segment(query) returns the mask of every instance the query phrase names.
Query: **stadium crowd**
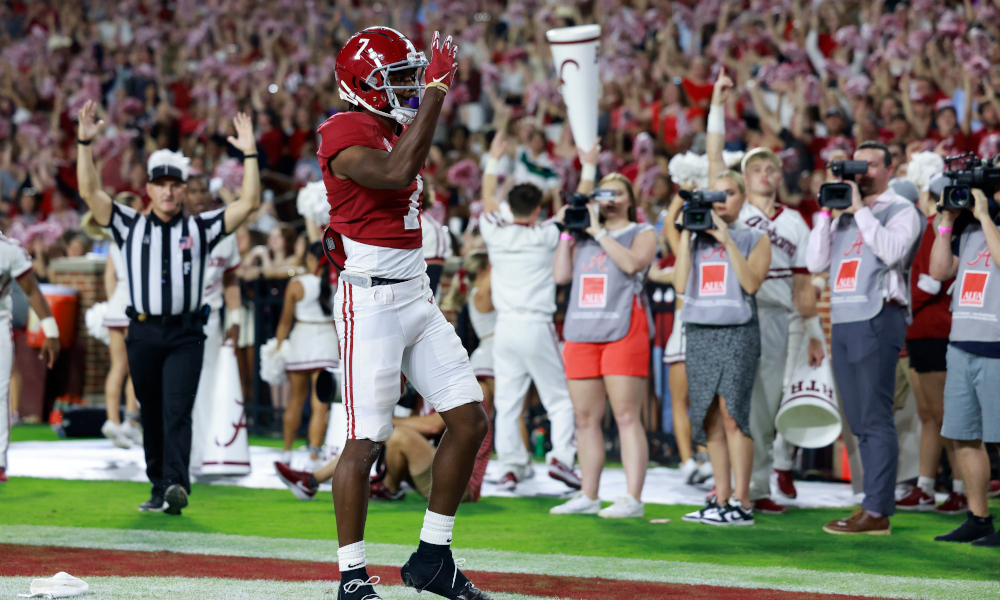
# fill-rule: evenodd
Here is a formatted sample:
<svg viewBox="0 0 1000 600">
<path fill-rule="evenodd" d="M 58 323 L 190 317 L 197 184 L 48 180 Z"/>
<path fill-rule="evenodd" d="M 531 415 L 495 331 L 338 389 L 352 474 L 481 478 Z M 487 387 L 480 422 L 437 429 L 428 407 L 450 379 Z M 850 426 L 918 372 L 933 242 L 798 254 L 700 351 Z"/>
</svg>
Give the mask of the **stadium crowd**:
<svg viewBox="0 0 1000 600">
<path fill-rule="evenodd" d="M 465 322 L 477 376 L 496 413 L 493 444 L 505 472 L 499 483 L 513 490 L 531 470 L 522 413 L 531 382 L 550 420 L 548 473 L 582 492 L 554 511 L 638 517 L 649 448 L 644 432 L 655 427 L 674 435 L 685 481 L 699 484 L 720 473 L 714 493 L 692 519 L 719 525 L 751 523 L 756 514 L 785 512 L 773 498 L 794 497 L 794 449 L 774 433 L 774 408 L 755 409 L 757 389 L 754 375 L 780 381 L 793 354 L 786 324 L 780 357 L 767 358 L 765 325 L 777 309 L 797 326 L 814 363 L 829 353 L 829 333 L 809 327 L 828 282 L 808 231 L 829 228 L 831 214 L 817 203 L 821 184 L 834 180 L 828 162 L 855 158 L 875 164 L 878 193 L 904 198 L 915 216 L 898 262 L 912 262 L 885 301 L 911 311 L 900 368 L 913 389 L 921 422 L 920 475 L 914 486 L 886 480 L 896 469 L 870 460 L 889 446 L 868 409 L 852 410 L 845 398 L 846 421 L 859 436 L 866 490 L 873 479 L 892 497 L 827 526 L 839 533 L 888 533 L 888 517 L 896 508 L 970 515 L 958 542 L 983 538 L 994 532 L 985 497 L 1000 494 L 999 482 L 959 476 L 967 464 L 980 471 L 986 454 L 980 442 L 1000 443 L 996 396 L 977 427 L 950 430 L 960 442 L 942 436 L 948 367 L 952 268 L 931 252 L 956 219 L 937 211 L 946 157 L 969 152 L 985 159 L 1000 154 L 1000 1 L 674 0 L 355 2 L 349 0 L 71 1 L 11 0 L 0 6 L 0 230 L 28 250 L 41 282 L 51 259 L 92 253 L 77 178 L 77 113 L 91 100 L 107 125 L 92 146 L 102 188 L 139 211 L 148 203 L 146 158 L 159 148 L 178 151 L 191 160 L 190 193 L 209 193 L 217 206 L 234 202 L 242 182 L 242 154 L 227 142 L 237 111 L 253 115 L 264 195 L 261 207 L 237 233 L 240 280 L 286 278 L 321 272 L 316 232 L 290 206 L 300 188 L 322 180 L 317 127 L 332 114 L 350 109 L 339 93 L 334 70 L 339 49 L 354 32 L 375 25 L 394 27 L 423 49 L 436 29 L 459 44 L 457 80 L 447 97 L 423 173 L 424 253 L 436 288 L 448 259 L 463 266 L 440 281 L 440 304 Z M 679 299 L 696 264 L 688 237 L 673 226 L 682 209 L 679 190 L 722 190 L 728 198 L 708 246 L 735 249 L 733 294 L 752 296 L 772 278 L 783 282 L 787 302 L 757 296 L 751 322 L 689 309 L 688 340 L 684 340 Z M 575 146 L 544 31 L 584 23 L 601 24 L 599 145 L 586 150 Z M 389 474 L 372 494 L 395 499 L 403 480 L 419 491 L 429 485 L 431 439 L 444 429 L 426 410 L 390 437 Z M 606 396 L 617 424 L 629 494 L 603 510 L 596 496 L 605 448 L 600 438 Z M 740 226 L 744 199 L 770 223 L 783 211 L 795 216 L 794 239 L 765 226 Z M 590 225 L 567 234 L 567 197 L 596 192 L 599 202 L 589 207 Z M 297 375 L 274 402 L 300 408 L 308 395 L 309 378 Z M 994 385 L 1000 382 L 998 341 L 960 350 L 985 359 Z M 321 475 L 304 477 L 311 493 L 335 468 L 318 464 L 321 422 L 310 425 L 310 447 Z M 242 349 L 256 345 L 248 317 L 227 318 Z M 596 298 L 583 259 L 613 266 Z M 943 448 L 953 477 L 943 483 L 947 501 L 935 504 Z M 565 338 L 565 349 L 542 356 L 552 334 Z M 286 450 L 299 424 L 297 413 L 285 420 Z M 302 283 L 285 298 L 300 302 L 315 285 Z M 741 357 L 747 352 L 773 362 L 770 372 Z M 288 309 L 278 339 L 294 341 Z M 644 411 L 649 392 L 663 410 Z M 314 320 L 329 323 L 330 311 L 315 309 Z M 734 371 L 705 364 L 733 359 Z M 896 377 L 896 362 L 875 375 Z M 685 354 L 700 357 L 685 373 Z M 615 318 L 598 310 L 616 302 Z M 779 252 L 789 254 L 776 273 Z"/>
</svg>

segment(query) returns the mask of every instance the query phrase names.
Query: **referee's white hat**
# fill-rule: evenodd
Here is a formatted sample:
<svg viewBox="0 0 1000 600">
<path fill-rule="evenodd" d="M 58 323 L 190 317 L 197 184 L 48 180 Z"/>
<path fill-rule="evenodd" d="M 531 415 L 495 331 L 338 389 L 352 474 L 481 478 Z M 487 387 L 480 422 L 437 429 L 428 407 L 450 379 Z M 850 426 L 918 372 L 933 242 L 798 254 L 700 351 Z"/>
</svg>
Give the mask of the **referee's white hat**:
<svg viewBox="0 0 1000 600">
<path fill-rule="evenodd" d="M 179 152 L 174 152 L 167 149 L 159 149 L 150 154 L 147 160 L 147 174 L 151 182 L 162 177 L 171 177 L 186 183 L 188 177 L 190 166 L 190 159 L 184 156 Z"/>
</svg>

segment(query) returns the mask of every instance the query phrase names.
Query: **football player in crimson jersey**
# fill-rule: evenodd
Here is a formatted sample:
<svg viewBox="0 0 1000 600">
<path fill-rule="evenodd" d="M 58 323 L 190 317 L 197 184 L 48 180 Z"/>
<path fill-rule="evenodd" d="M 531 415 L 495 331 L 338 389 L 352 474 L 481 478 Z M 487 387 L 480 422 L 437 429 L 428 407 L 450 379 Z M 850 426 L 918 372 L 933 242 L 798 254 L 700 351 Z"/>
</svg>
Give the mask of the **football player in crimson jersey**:
<svg viewBox="0 0 1000 600">
<path fill-rule="evenodd" d="M 483 395 L 458 336 L 437 307 L 425 273 L 419 207 L 423 185 L 419 172 L 428 154 L 444 98 L 455 77 L 457 48 L 434 32 L 430 62 L 402 33 L 386 27 L 371 27 L 356 34 L 346 42 L 337 57 L 336 71 L 340 96 L 352 105 L 352 110 L 334 115 L 320 126 L 321 143 L 318 153 L 331 210 L 325 246 L 332 261 L 342 268 L 334 303 L 344 371 L 343 396 L 347 417 L 347 439 L 333 478 L 341 576 L 338 600 L 374 600 L 379 598 L 366 569 L 363 537 L 369 496 L 369 473 L 393 427 L 393 410 L 400 393 L 400 375 L 404 375 L 443 418 L 447 427 L 434 460 L 432 489 L 418 548 L 401 570 L 405 585 L 457 600 L 490 599 L 459 572 L 450 550 L 454 517 L 465 493 L 481 443 L 488 432 L 488 418 L 481 406 Z"/>
</svg>

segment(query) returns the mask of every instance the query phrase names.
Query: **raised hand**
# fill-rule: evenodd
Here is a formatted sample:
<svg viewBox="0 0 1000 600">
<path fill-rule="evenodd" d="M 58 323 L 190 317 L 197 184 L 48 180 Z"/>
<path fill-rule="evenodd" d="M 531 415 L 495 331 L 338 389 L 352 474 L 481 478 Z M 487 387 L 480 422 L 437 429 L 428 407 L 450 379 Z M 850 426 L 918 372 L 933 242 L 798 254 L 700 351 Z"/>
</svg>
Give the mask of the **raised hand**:
<svg viewBox="0 0 1000 600">
<path fill-rule="evenodd" d="M 425 85 L 436 87 L 443 87 L 443 91 L 447 92 L 452 85 L 457 71 L 457 64 L 456 59 L 458 47 L 452 44 L 452 39 L 449 35 L 442 44 L 440 38 L 440 33 L 435 31 L 431 46 L 431 61 L 424 74 Z"/>
<path fill-rule="evenodd" d="M 734 82 L 726 73 L 724 68 L 722 68 L 714 85 L 713 93 L 711 101 L 711 105 L 724 105 L 728 100 L 730 93 L 734 86 Z"/>
<path fill-rule="evenodd" d="M 101 130 L 105 124 L 104 120 L 97 120 L 96 114 L 97 110 L 97 105 L 93 100 L 88 100 L 80 110 L 78 114 L 78 140 L 85 142 L 92 140 Z"/>
<path fill-rule="evenodd" d="M 506 133 L 502 130 L 498 130 L 495 135 L 491 143 L 489 151 L 491 158 L 498 159 L 502 157 L 506 152 L 507 146 Z"/>
<path fill-rule="evenodd" d="M 237 136 L 228 136 L 227 141 L 245 155 L 257 154 L 256 142 L 254 137 L 252 121 L 249 115 L 240 111 L 233 119 L 234 126 Z"/>
<path fill-rule="evenodd" d="M 599 160 L 601 149 L 600 143 L 602 138 L 598 137 L 595 140 L 591 148 L 586 151 L 581 151 L 578 147 L 577 151 L 582 165 L 585 164 L 597 165 Z"/>
</svg>

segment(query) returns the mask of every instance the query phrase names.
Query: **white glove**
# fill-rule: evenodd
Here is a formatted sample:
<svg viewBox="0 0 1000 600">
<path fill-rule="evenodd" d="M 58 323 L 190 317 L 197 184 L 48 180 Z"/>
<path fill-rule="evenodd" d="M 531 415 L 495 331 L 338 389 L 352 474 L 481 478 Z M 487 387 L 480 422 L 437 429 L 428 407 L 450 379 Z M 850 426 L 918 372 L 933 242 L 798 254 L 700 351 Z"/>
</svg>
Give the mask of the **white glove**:
<svg viewBox="0 0 1000 600">
<path fill-rule="evenodd" d="M 942 282 L 934 279 L 928 274 L 920 274 L 918 279 L 917 286 L 919 289 L 931 295 L 937 295 L 941 290 Z"/>
</svg>

